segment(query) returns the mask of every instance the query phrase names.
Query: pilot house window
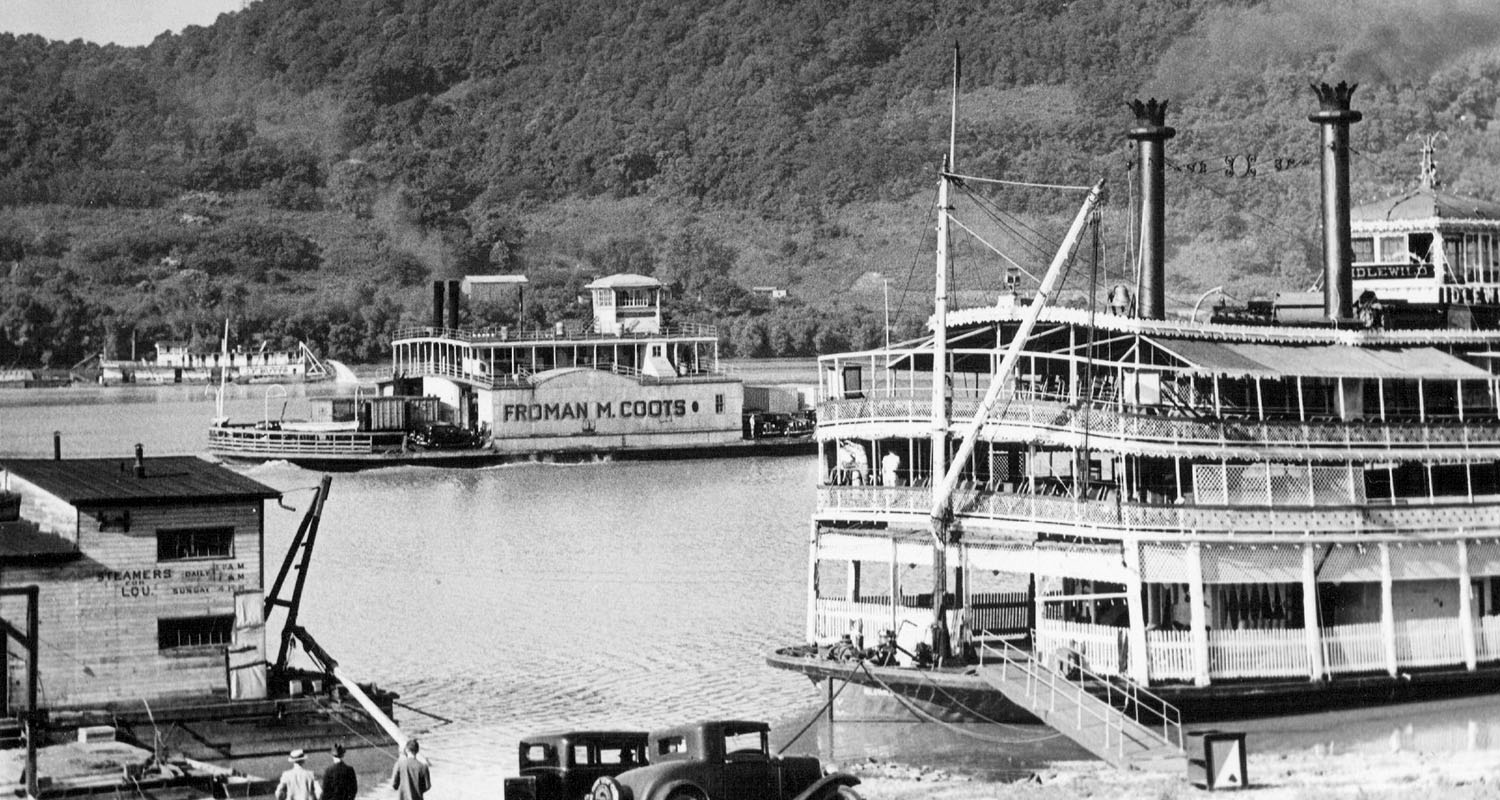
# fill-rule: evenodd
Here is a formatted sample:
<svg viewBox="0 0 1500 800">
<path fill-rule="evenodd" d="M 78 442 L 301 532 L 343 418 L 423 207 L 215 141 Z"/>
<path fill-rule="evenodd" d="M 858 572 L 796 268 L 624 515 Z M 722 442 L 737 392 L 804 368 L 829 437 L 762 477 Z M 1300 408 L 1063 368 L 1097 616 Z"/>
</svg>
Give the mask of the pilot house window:
<svg viewBox="0 0 1500 800">
<path fill-rule="evenodd" d="M 158 650 L 171 650 L 185 648 L 226 645 L 232 643 L 234 623 L 233 614 L 202 617 L 158 619 Z"/>
<path fill-rule="evenodd" d="M 214 527 L 209 528 L 175 529 L 158 529 L 157 534 L 158 562 L 233 557 L 233 527 Z"/>
</svg>

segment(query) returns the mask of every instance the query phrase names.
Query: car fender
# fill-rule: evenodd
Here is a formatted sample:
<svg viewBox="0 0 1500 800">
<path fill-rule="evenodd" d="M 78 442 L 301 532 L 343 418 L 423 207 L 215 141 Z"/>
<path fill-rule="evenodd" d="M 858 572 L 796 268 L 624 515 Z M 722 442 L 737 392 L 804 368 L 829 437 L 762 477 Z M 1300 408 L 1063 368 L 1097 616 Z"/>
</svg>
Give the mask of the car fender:
<svg viewBox="0 0 1500 800">
<path fill-rule="evenodd" d="M 840 772 L 827 775 L 821 778 L 810 787 L 799 794 L 792 800 L 814 800 L 838 786 L 847 786 L 851 787 L 859 784 L 860 780 L 855 776 Z"/>
<path fill-rule="evenodd" d="M 677 790 L 686 788 L 696 792 L 700 797 L 709 798 L 709 793 L 694 781 L 687 778 L 677 778 L 650 788 L 649 796 L 643 796 L 638 800 L 664 800 Z"/>
</svg>

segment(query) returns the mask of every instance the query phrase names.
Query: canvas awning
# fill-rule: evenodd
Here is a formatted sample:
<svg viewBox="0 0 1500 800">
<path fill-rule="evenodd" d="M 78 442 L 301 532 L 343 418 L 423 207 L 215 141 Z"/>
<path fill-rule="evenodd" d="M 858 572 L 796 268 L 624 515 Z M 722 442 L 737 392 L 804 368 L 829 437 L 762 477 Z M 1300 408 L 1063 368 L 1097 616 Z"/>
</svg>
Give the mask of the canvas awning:
<svg viewBox="0 0 1500 800">
<path fill-rule="evenodd" d="M 1485 380 L 1495 377 L 1487 371 L 1433 347 L 1384 348 L 1320 345 L 1305 346 L 1216 342 L 1151 338 L 1152 343 L 1161 350 L 1179 359 L 1190 373 L 1265 377 L 1296 376 L 1334 378 L 1353 378 Z"/>
</svg>

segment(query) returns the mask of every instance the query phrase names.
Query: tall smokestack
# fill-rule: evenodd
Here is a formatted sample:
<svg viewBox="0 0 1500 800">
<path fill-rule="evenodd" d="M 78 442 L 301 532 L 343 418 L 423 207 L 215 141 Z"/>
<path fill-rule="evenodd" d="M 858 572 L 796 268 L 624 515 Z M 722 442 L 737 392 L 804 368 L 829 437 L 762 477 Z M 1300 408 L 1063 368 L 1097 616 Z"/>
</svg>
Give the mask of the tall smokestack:
<svg viewBox="0 0 1500 800">
<path fill-rule="evenodd" d="M 144 478 L 146 474 L 146 469 L 144 459 L 143 444 L 137 443 L 134 448 L 135 461 L 134 466 L 134 473 L 136 478 Z"/>
<path fill-rule="evenodd" d="M 1137 143 L 1137 154 L 1141 172 L 1140 265 L 1138 313 L 1142 319 L 1165 320 L 1164 233 L 1165 202 L 1164 187 L 1165 165 L 1164 142 L 1175 136 L 1176 130 L 1164 124 L 1168 101 L 1152 99 L 1145 102 L 1135 100 L 1128 103 L 1136 116 L 1136 125 L 1128 131 L 1128 137 Z"/>
<path fill-rule="evenodd" d="M 435 280 L 433 283 L 433 290 L 432 294 L 433 300 L 431 324 L 432 328 L 442 328 L 444 325 L 444 316 L 445 282 L 441 280 Z"/>
<path fill-rule="evenodd" d="M 451 279 L 447 284 L 448 308 L 448 327 L 457 330 L 460 326 L 461 288 L 461 281 Z"/>
<path fill-rule="evenodd" d="M 1325 316 L 1332 321 L 1347 320 L 1352 316 L 1352 265 L 1349 173 L 1349 126 L 1363 119 L 1360 112 L 1350 110 L 1350 100 L 1357 86 L 1341 82 L 1335 88 L 1323 83 L 1311 86 L 1320 101 L 1320 110 L 1308 117 L 1309 121 L 1319 124 L 1321 129 L 1322 221 L 1324 241 L 1324 284 Z"/>
</svg>

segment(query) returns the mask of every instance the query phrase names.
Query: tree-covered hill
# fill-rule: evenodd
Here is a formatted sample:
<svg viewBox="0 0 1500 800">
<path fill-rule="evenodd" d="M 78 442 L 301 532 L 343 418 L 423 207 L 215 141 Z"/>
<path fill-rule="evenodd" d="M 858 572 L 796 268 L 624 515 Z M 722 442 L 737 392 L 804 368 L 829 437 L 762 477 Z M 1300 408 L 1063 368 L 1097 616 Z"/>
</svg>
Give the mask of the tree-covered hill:
<svg viewBox="0 0 1500 800">
<path fill-rule="evenodd" d="M 676 317 L 721 324 L 730 352 L 743 355 L 803 354 L 878 343 L 886 285 L 903 332 L 919 326 L 930 286 L 932 187 L 946 147 L 953 44 L 965 53 L 958 148 L 962 173 L 1070 184 L 1111 180 L 1104 262 L 1122 280 L 1130 187 L 1127 98 L 1167 96 L 1180 136 L 1170 144 L 1170 252 L 1173 295 L 1187 300 L 1220 283 L 1244 293 L 1309 283 L 1317 262 L 1315 133 L 1309 81 L 1362 81 L 1355 103 L 1368 120 L 1355 128 L 1357 197 L 1395 192 L 1416 177 L 1416 134 L 1443 131 L 1442 173 L 1453 190 L 1493 199 L 1500 187 L 1494 120 L 1500 95 L 1500 19 L 1480 0 L 1267 0 L 1030 0 L 946 2 L 733 0 L 560 3 L 549 0 L 259 0 L 242 11 L 137 49 L 0 36 L 0 364 L 67 364 L 103 348 L 124 354 L 133 342 L 211 337 L 229 317 L 242 344 L 303 340 L 332 357 L 377 361 L 400 322 L 423 320 L 429 278 L 525 271 L 537 289 L 532 322 L 579 315 L 577 289 L 595 275 L 624 270 L 656 274 L 673 287 Z M 1069 217 L 1076 197 L 1021 188 L 994 198 L 1024 228 L 1048 234 Z M 1000 267 L 982 265 L 975 253 L 962 277 L 977 296 L 1001 283 Z M 772 303 L 755 286 L 789 288 L 790 298 Z"/>
</svg>

